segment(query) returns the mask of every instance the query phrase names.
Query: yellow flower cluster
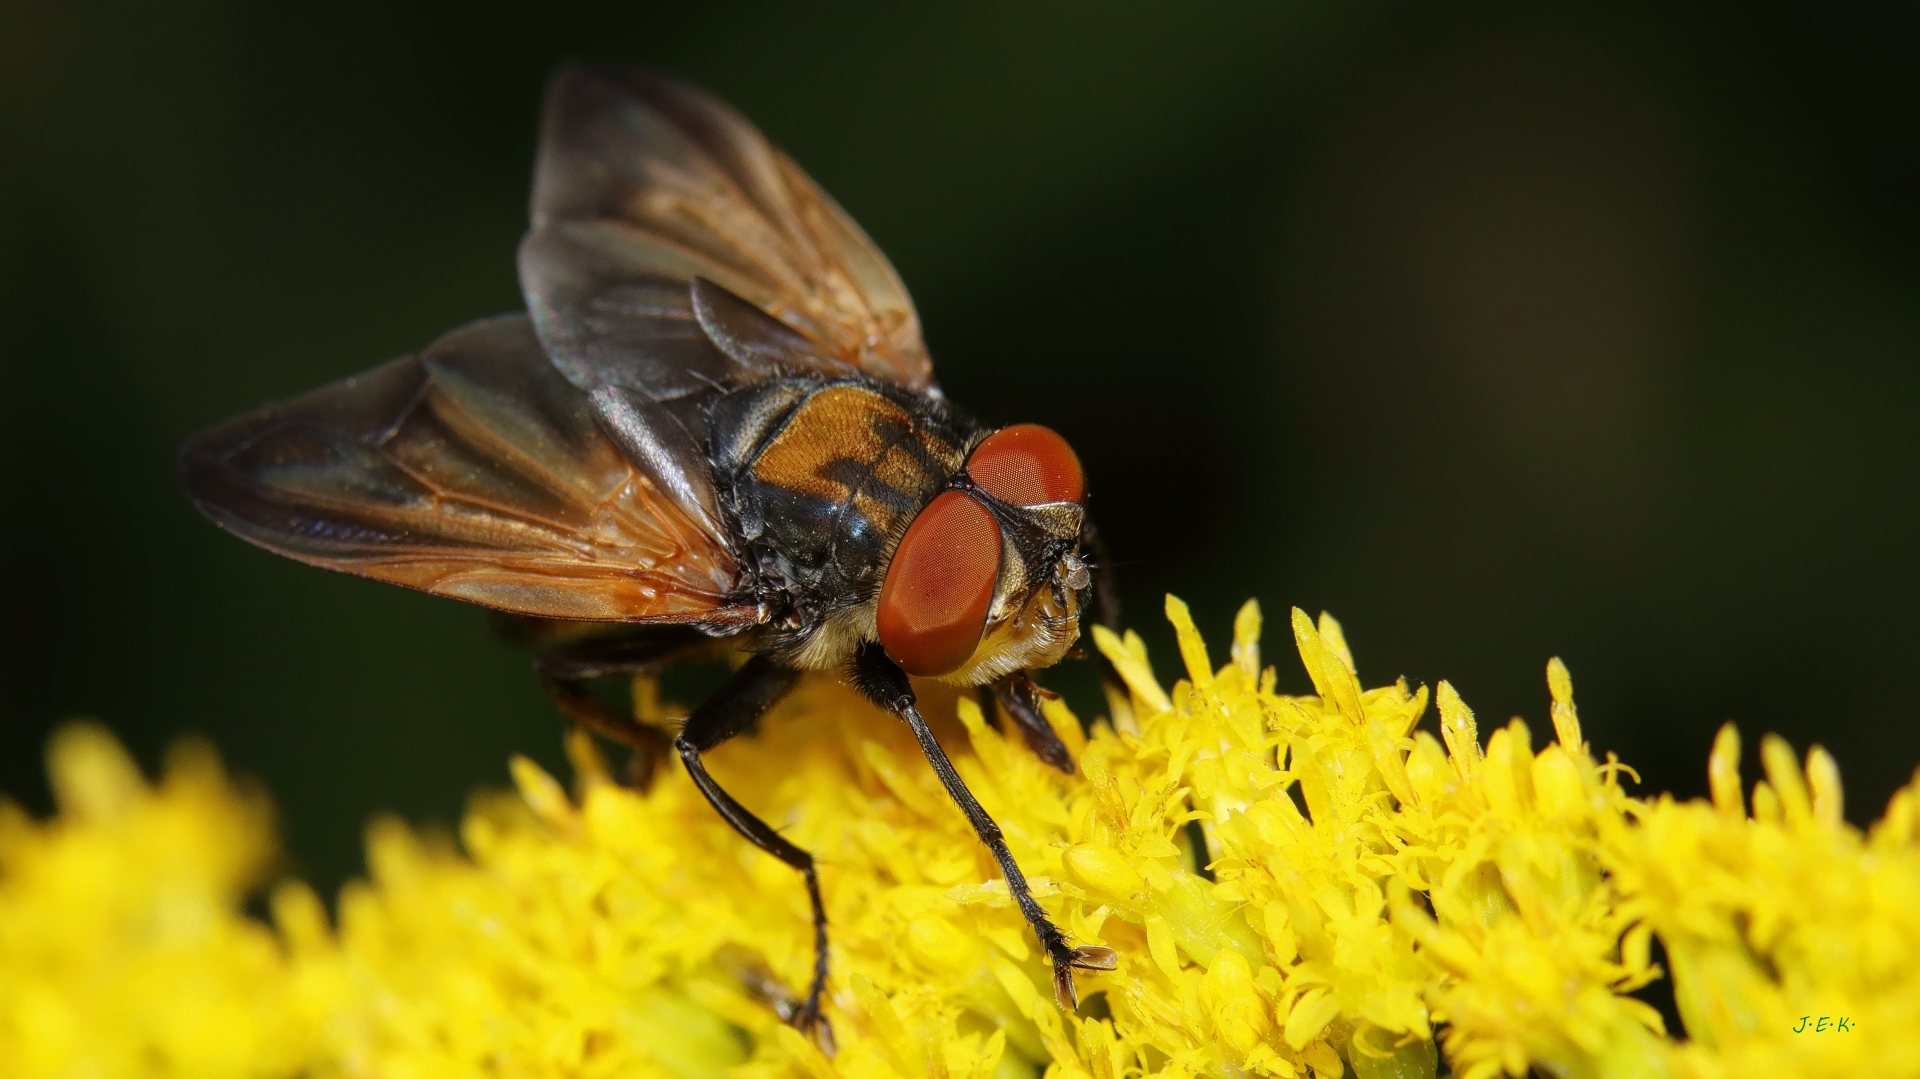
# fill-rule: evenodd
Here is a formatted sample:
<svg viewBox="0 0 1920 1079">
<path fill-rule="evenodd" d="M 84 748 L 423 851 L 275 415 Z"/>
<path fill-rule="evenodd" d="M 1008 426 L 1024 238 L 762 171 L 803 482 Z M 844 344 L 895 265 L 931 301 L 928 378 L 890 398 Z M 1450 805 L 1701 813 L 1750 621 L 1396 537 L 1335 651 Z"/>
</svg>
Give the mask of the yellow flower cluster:
<svg viewBox="0 0 1920 1079">
<path fill-rule="evenodd" d="M 1259 656 L 1260 614 L 1250 603 L 1237 618 L 1230 662 L 1216 668 L 1182 604 L 1168 600 L 1187 677 L 1167 690 L 1154 677 L 1140 638 L 1094 631 L 1130 691 L 1088 735 L 1059 701 L 1046 710 L 1080 767 L 1065 777 L 991 727 L 971 699 L 932 695 L 924 701 L 963 776 L 1001 827 L 1041 901 L 1078 942 L 1117 949 L 1118 970 L 1080 976 L 1083 1007 L 1067 1015 L 1052 1002 L 1050 971 L 983 849 L 924 761 L 910 732 L 828 679 L 810 680 L 748 737 L 709 756 L 718 781 L 819 859 L 832 934 L 831 1055 L 780 1021 L 812 966 L 807 898 L 797 875 L 733 835 L 676 769 L 639 794 L 616 784 L 588 740 L 572 738 L 573 792 L 524 759 L 512 764 L 518 792 L 477 797 L 455 846 L 384 820 L 369 832 L 369 880 L 346 888 L 332 924 L 316 895 L 296 882 L 273 889 L 271 928 L 244 915 L 241 903 L 273 862 L 271 822 L 263 800 L 228 780 L 205 748 L 182 749 L 151 789 L 108 735 L 86 726 L 63 733 L 50 754 L 61 815 L 43 824 L 0 808 L 0 1075 L 261 1077 L 610 1076 L 1018 1077 L 1253 1076 L 1377 1079 L 1539 1073 L 1566 1076 L 1920 1075 L 1920 789 L 1903 790 L 1868 835 L 1844 824 L 1834 762 L 1817 748 L 1803 766 L 1771 738 L 1747 816 L 1731 727 L 1711 758 L 1712 804 L 1633 799 L 1620 786 L 1624 766 L 1588 753 L 1564 666 L 1548 665 L 1553 739 L 1541 748 L 1517 718 L 1481 744 L 1473 715 L 1446 682 L 1435 691 L 1440 737 L 1414 729 L 1430 705 L 1425 688 L 1362 688 L 1338 623 L 1292 612 L 1292 635 L 1316 694 L 1281 696 Z M 1670 975 L 1689 1040 L 1673 1036 L 1632 990 Z M 1649 959 L 1657 937 L 1670 970 Z"/>
<path fill-rule="evenodd" d="M 98 726 L 73 726 L 59 733 L 50 748 L 51 780 L 62 813 L 58 820 L 38 826 L 10 802 L 0 801 L 0 1076 L 174 1076 L 213 1079 L 295 1074 L 313 1055 L 316 1046 L 294 1004 L 285 955 L 270 928 L 240 916 L 239 901 L 262 877 L 274 851 L 271 818 L 263 796 L 230 784 L 208 746 L 184 743 L 169 756 L 166 780 L 151 790 L 116 741 Z"/>
<path fill-rule="evenodd" d="M 1604 858 L 1629 915 L 1649 927 L 1667 949 L 1679 1009 L 1691 1040 L 1677 1054 L 1675 1073 L 1700 1077 L 1920 1075 L 1920 784 L 1897 791 L 1881 820 L 1865 835 L 1844 823 L 1838 769 L 1830 756 L 1815 746 L 1801 769 L 1785 742 L 1771 735 L 1760 744 L 1765 779 L 1754 786 L 1751 818 L 1744 808 L 1738 771 L 1739 739 L 1731 724 L 1721 730 L 1709 762 L 1712 803 L 1678 803 L 1666 796 L 1633 808 L 1632 825 L 1609 828 Z"/>
</svg>

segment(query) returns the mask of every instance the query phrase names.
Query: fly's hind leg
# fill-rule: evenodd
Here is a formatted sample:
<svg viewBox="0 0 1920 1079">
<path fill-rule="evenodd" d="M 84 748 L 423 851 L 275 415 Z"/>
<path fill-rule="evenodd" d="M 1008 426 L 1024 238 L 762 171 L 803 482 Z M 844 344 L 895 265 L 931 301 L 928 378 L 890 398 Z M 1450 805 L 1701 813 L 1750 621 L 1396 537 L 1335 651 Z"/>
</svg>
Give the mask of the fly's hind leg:
<svg viewBox="0 0 1920 1079">
<path fill-rule="evenodd" d="M 613 709 L 586 687 L 595 679 L 648 673 L 713 646 L 712 638 L 681 626 L 644 626 L 616 635 L 575 641 L 542 654 L 534 664 L 544 691 L 567 718 L 581 729 L 632 749 L 627 771 L 627 784 L 641 789 L 647 785 L 658 762 L 666 757 L 669 746 L 668 734 Z"/>
<path fill-rule="evenodd" d="M 1106 971 L 1115 969 L 1118 957 L 1112 949 L 1099 946 L 1072 946 L 1035 900 L 1024 875 L 1007 846 L 1000 829 L 968 789 L 917 709 L 917 699 L 904 672 L 877 643 L 867 642 L 855 655 L 852 672 L 854 684 L 877 706 L 907 720 L 936 774 L 997 862 L 1008 885 L 1009 893 L 1052 960 L 1056 994 L 1063 1007 L 1072 1010 L 1079 1004 L 1072 975 L 1074 970 Z"/>
<path fill-rule="evenodd" d="M 800 674 L 764 656 L 754 656 L 722 688 L 693 711 L 673 743 L 693 781 L 715 810 L 746 840 L 802 873 L 811 904 L 816 954 L 814 970 L 804 1002 L 790 1020 L 804 1033 L 812 1033 L 825 1049 L 832 1049 L 831 1031 L 820 1008 L 828 971 L 827 921 L 814 860 L 810 854 L 789 841 L 723 790 L 705 769 L 702 754 L 746 729 L 791 689 Z"/>
</svg>

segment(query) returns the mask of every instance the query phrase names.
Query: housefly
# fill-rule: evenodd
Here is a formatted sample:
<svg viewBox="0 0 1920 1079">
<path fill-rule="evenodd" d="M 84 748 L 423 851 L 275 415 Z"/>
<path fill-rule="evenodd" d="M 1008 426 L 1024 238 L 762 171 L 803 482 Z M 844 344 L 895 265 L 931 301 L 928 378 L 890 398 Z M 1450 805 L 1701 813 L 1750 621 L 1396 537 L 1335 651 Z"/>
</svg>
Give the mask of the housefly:
<svg viewBox="0 0 1920 1079">
<path fill-rule="evenodd" d="M 545 103 L 530 211 L 517 262 L 527 311 L 473 322 L 402 358 L 228 422 L 191 440 L 180 456 L 185 489 L 202 513 L 240 538 L 294 559 L 542 620 L 605 623 L 607 631 L 552 648 L 536 664 L 547 689 L 574 722 L 645 752 L 665 736 L 605 706 L 583 687 L 592 678 L 649 671 L 728 639 L 751 657 L 690 714 L 671 742 L 701 793 L 744 838 L 803 873 L 812 905 L 817 964 L 793 1022 L 815 1029 L 828 970 L 826 921 L 813 858 L 743 807 L 707 774 L 701 754 L 747 728 L 809 671 L 835 672 L 910 725 L 933 768 L 1000 865 L 1016 902 L 1050 957 L 1061 1003 L 1074 1006 L 1073 970 L 1113 970 L 1111 949 L 1073 945 L 1034 900 L 996 825 L 966 787 L 919 712 L 909 675 L 990 688 L 1031 746 L 1058 768 L 1073 770 L 1065 747 L 1040 715 L 1029 673 L 1063 658 L 1096 594 L 1082 465 L 1059 434 L 1034 424 L 987 428 L 950 405 L 937 385 L 912 303 L 894 269 L 853 221 L 788 158 L 728 106 L 703 92 L 645 70 L 574 67 L 554 77 Z"/>
</svg>

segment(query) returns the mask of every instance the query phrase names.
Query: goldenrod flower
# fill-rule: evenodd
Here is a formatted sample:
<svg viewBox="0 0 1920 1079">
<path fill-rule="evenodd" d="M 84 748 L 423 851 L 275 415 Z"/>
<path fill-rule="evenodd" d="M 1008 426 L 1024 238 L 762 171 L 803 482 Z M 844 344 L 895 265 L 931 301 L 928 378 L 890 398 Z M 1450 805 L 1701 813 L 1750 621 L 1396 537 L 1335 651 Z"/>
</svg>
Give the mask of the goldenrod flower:
<svg viewBox="0 0 1920 1079">
<path fill-rule="evenodd" d="M 1137 635 L 1093 634 L 1130 689 L 1088 735 L 1059 701 L 1045 707 L 1080 767 L 1065 777 L 995 731 L 970 699 L 929 696 L 961 773 L 1002 828 L 1042 902 L 1078 942 L 1116 948 L 1118 970 L 1081 976 L 1082 1009 L 1066 1015 L 1053 1003 L 1049 969 L 985 852 L 902 726 L 827 679 L 809 681 L 751 737 L 719 747 L 709 759 L 720 782 L 819 858 L 832 935 L 831 1056 L 781 1022 L 812 966 L 808 902 L 797 874 L 740 841 L 675 770 L 641 794 L 617 785 L 587 739 L 571 738 L 572 792 L 525 759 L 512 762 L 517 792 L 476 798 L 455 848 L 385 820 L 369 832 L 369 880 L 346 888 L 331 925 L 318 898 L 297 882 L 273 890 L 271 929 L 242 914 L 242 899 L 272 860 L 271 824 L 262 800 L 227 781 L 204 748 L 177 753 L 162 784 L 148 789 L 113 741 L 93 727 L 64 733 L 51 751 L 61 816 L 43 825 L 0 811 L 0 1076 L 980 1076 L 1253 1076 L 1378 1079 L 1454 1075 L 1673 1076 L 1920 1074 L 1920 791 L 1904 790 L 1867 836 L 1844 824 L 1834 762 L 1816 748 L 1803 767 L 1780 741 L 1762 743 L 1766 776 L 1746 814 L 1732 729 L 1715 746 L 1711 804 L 1631 798 L 1615 760 L 1596 761 L 1583 741 L 1565 667 L 1548 665 L 1552 739 L 1541 747 L 1519 719 L 1480 741 L 1473 714 L 1444 681 L 1434 691 L 1440 738 L 1414 729 L 1431 703 L 1424 687 L 1362 688 L 1338 623 L 1292 612 L 1291 633 L 1315 695 L 1281 696 L 1261 662 L 1258 608 L 1241 610 L 1228 663 L 1217 667 L 1180 602 L 1168 600 L 1187 678 L 1163 688 Z M 1665 973 L 1649 960 L 1656 936 L 1665 947 L 1688 1041 L 1630 993 Z"/>
</svg>

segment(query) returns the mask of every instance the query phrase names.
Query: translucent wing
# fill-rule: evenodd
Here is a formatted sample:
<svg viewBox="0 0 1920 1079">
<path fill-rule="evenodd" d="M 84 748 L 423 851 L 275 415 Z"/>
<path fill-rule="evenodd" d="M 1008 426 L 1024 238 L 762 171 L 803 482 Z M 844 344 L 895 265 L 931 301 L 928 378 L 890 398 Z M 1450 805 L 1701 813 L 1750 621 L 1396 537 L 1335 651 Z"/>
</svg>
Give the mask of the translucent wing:
<svg viewBox="0 0 1920 1079">
<path fill-rule="evenodd" d="M 207 517 L 252 543 L 305 562 L 529 615 L 613 621 L 753 624 L 758 613 L 734 594 L 740 571 L 726 541 L 618 449 L 598 423 L 590 396 L 563 379 L 546 358 L 525 315 L 480 321 L 448 334 L 425 350 L 228 423 L 193 440 L 181 453 L 182 476 L 189 495 Z"/>
<path fill-rule="evenodd" d="M 794 366 L 793 336 L 804 340 L 814 368 L 853 369 L 918 391 L 934 383 L 916 312 L 898 275 L 856 224 L 790 160 L 728 106 L 701 91 L 641 70 L 569 67 L 554 78 L 546 101 L 529 232 L 519 253 L 522 284 L 542 340 L 563 372 L 582 388 L 612 383 L 664 402 L 779 354 Z M 731 293 L 782 323 L 769 329 L 727 312 L 724 293 Z M 688 294 L 696 277 L 720 286 L 717 303 L 698 304 Z"/>
</svg>

